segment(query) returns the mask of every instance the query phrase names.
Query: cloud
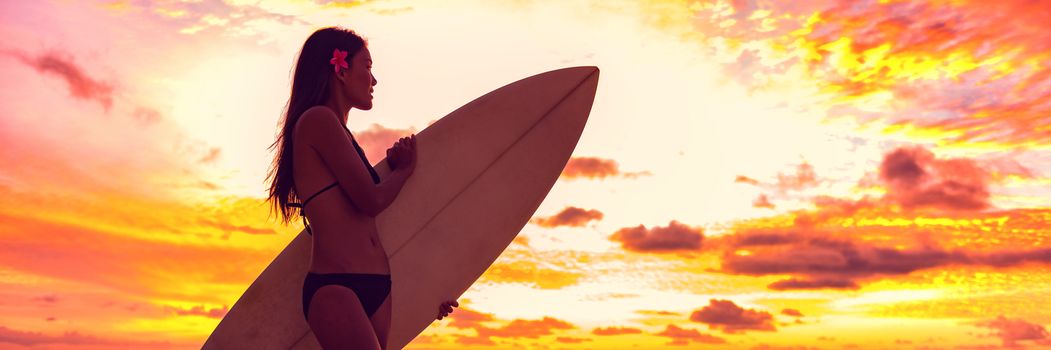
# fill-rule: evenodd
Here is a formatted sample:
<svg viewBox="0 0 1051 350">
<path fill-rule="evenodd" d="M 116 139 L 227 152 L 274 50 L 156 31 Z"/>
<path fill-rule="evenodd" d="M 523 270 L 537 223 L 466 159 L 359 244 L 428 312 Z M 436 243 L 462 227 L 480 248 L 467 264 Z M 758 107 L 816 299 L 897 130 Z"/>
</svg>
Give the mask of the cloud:
<svg viewBox="0 0 1051 350">
<path fill-rule="evenodd" d="M 656 335 L 671 338 L 673 340 L 667 344 L 670 345 L 686 345 L 692 342 L 710 344 L 722 344 L 726 343 L 726 340 L 722 338 L 708 334 L 702 333 L 695 329 L 681 328 L 672 324 L 668 324 L 664 330 L 659 333 L 654 334 Z"/>
<path fill-rule="evenodd" d="M 556 341 L 560 343 L 577 344 L 593 340 L 586 338 L 564 337 L 558 337 L 557 336 Z"/>
<path fill-rule="evenodd" d="M 932 207 L 953 210 L 979 210 L 989 207 L 989 194 L 987 183 L 990 176 L 971 159 L 935 159 L 933 153 L 921 147 L 898 148 L 885 156 L 879 168 L 879 176 L 888 186 L 889 191 L 887 197 L 907 208 L 920 207 Z"/>
<path fill-rule="evenodd" d="M 760 196 L 756 198 L 753 202 L 753 207 L 760 208 L 774 209 L 775 207 L 769 200 L 767 196 L 765 194 L 761 194 Z"/>
<path fill-rule="evenodd" d="M 4 326 L 0 326 L 0 344 L 12 344 L 29 347 L 38 347 L 50 345 L 58 345 L 62 344 L 78 346 L 95 345 L 125 346 L 135 348 L 154 348 L 169 347 L 174 344 L 170 341 L 136 342 L 125 341 L 100 337 L 86 334 L 76 331 L 67 331 L 59 335 L 54 335 L 37 332 L 16 330 Z"/>
<path fill-rule="evenodd" d="M 621 242 L 624 249 L 637 252 L 668 252 L 684 250 L 700 250 L 704 232 L 699 228 L 693 228 L 672 220 L 668 226 L 649 229 L 642 225 L 635 227 L 623 228 L 615 232 L 609 239 Z"/>
<path fill-rule="evenodd" d="M 749 177 L 741 175 L 738 175 L 735 179 L 735 183 L 744 183 L 754 185 L 759 185 L 760 183 L 759 181 Z"/>
<path fill-rule="evenodd" d="M 795 309 L 785 308 L 787 309 L 783 309 L 781 313 L 785 315 L 797 317 L 803 317 L 803 314 L 799 311 Z"/>
<path fill-rule="evenodd" d="M 595 209 L 588 210 L 570 206 L 553 216 L 533 219 L 532 222 L 542 227 L 552 228 L 560 226 L 577 227 L 585 226 L 588 222 L 595 220 L 601 220 L 603 217 L 603 213 Z"/>
<path fill-rule="evenodd" d="M 363 131 L 353 132 L 354 137 L 362 148 L 371 164 L 376 164 L 386 158 L 386 151 L 389 148 L 402 137 L 406 137 L 417 132 L 415 128 L 403 129 L 391 129 L 375 123 Z"/>
<path fill-rule="evenodd" d="M 452 320 L 448 325 L 455 328 L 473 328 L 481 326 L 485 322 L 490 322 L 496 320 L 492 314 L 480 312 L 469 308 L 459 307 L 448 317 Z"/>
<path fill-rule="evenodd" d="M 21 62 L 44 74 L 56 75 L 67 83 L 70 94 L 74 97 L 86 100 L 98 102 L 108 112 L 112 106 L 114 87 L 110 84 L 92 78 L 75 62 L 74 58 L 54 52 L 46 52 L 34 57 L 27 53 L 11 50 L 5 50 L 4 53 L 16 58 Z"/>
<path fill-rule="evenodd" d="M 816 176 L 813 166 L 805 162 L 797 166 L 795 174 L 786 175 L 782 173 L 778 173 L 778 180 L 776 184 L 776 188 L 783 192 L 791 190 L 800 190 L 817 185 L 819 183 Z"/>
<path fill-rule="evenodd" d="M 140 238 L 71 224 L 10 216 L 0 212 L 0 231 L 8 232 L 0 242 L 0 265 L 26 273 L 106 288 L 132 295 L 160 298 L 196 300 L 218 304 L 229 301 L 221 299 L 227 295 L 200 295 L 201 285 L 237 286 L 250 283 L 273 257 L 272 251 L 219 246 L 186 244 Z M 45 235 L 28 234 L 34 232 L 49 232 Z"/>
<path fill-rule="evenodd" d="M 247 225 L 237 225 L 224 221 L 217 221 L 210 219 L 201 218 L 198 222 L 204 226 L 215 228 L 224 233 L 224 237 L 229 237 L 230 234 L 234 232 L 240 232 L 255 235 L 269 235 L 278 233 L 276 230 L 270 227 L 262 228 L 254 227 Z"/>
<path fill-rule="evenodd" d="M 790 290 L 813 289 L 844 289 L 855 290 L 860 288 L 854 281 L 845 279 L 821 279 L 811 280 L 790 278 L 792 279 L 781 280 L 771 283 L 767 288 L 774 290 Z"/>
<path fill-rule="evenodd" d="M 763 331 L 776 331 L 773 321 L 773 317 L 769 312 L 744 309 L 738 306 L 730 300 L 711 299 L 708 305 L 699 310 L 694 311 L 691 315 L 689 320 L 707 324 L 710 329 L 718 329 L 725 333 L 732 334 L 750 330 Z"/>
<path fill-rule="evenodd" d="M 35 297 L 31 300 L 34 301 L 38 301 L 47 304 L 53 304 L 58 302 L 59 298 L 54 294 L 48 294 L 43 296 Z"/>
<path fill-rule="evenodd" d="M 132 12 L 142 15 L 152 21 L 172 26 L 174 30 L 183 35 L 213 35 L 219 37 L 243 37 L 262 42 L 269 40 L 265 32 L 274 30 L 272 24 L 276 23 L 287 26 L 312 25 L 294 15 L 279 13 L 287 9 L 275 6 L 275 11 L 267 10 L 267 3 L 253 4 L 243 3 L 239 4 L 211 0 L 207 1 L 177 2 L 123 2 L 119 6 L 109 5 L 103 7 L 121 14 Z"/>
<path fill-rule="evenodd" d="M 585 178 L 590 179 L 604 179 L 608 177 L 615 177 L 619 176 L 629 178 L 634 178 L 645 175 L 650 175 L 650 172 L 643 172 L 625 173 L 620 171 L 617 162 L 613 160 L 594 157 L 573 157 L 568 162 L 561 174 L 562 178 L 571 179 Z"/>
<path fill-rule="evenodd" d="M 226 304 L 219 308 L 208 308 L 202 305 L 197 305 L 187 309 L 169 306 L 166 308 L 178 316 L 200 316 L 217 319 L 221 319 L 229 312 L 229 308 Z"/>
<path fill-rule="evenodd" d="M 593 329 L 592 333 L 596 335 L 605 336 L 617 335 L 626 334 L 638 334 L 643 333 L 641 329 L 630 327 L 608 327 L 604 328 L 597 328 Z"/>
<path fill-rule="evenodd" d="M 577 327 L 565 321 L 550 317 L 545 317 L 538 320 L 515 319 L 500 327 L 489 327 L 479 324 L 474 324 L 471 328 L 477 332 L 477 336 L 471 337 L 462 335 L 457 337 L 457 342 L 464 345 L 494 345 L 495 343 L 491 338 L 525 338 L 536 339 L 541 337 L 555 334 L 557 330 L 573 329 Z"/>
<path fill-rule="evenodd" d="M 541 289 L 558 289 L 577 284 L 584 275 L 578 272 L 546 267 L 547 262 L 539 262 L 535 260 L 520 259 L 508 260 L 497 261 L 480 277 L 487 281 L 500 283 L 513 282 L 519 282 L 531 284 Z"/>
<path fill-rule="evenodd" d="M 995 319 L 978 322 L 977 326 L 993 329 L 997 331 L 995 335 L 1001 338 L 1004 347 L 1016 347 L 1020 345 L 1019 342 L 1032 340 L 1036 343 L 1044 345 L 1051 345 L 1051 338 L 1045 328 L 1038 324 L 1031 323 L 1021 319 L 1009 319 L 1001 315 Z"/>
<path fill-rule="evenodd" d="M 916 128 L 943 143 L 988 142 L 1016 145 L 1043 144 L 1051 138 L 1051 120 L 1042 117 L 1051 112 L 1051 104 L 1046 103 L 1051 93 L 1051 74 L 1039 64 L 1051 58 L 1051 34 L 1039 29 L 1049 20 L 1040 3 L 1031 1 L 891 2 L 836 2 L 832 1 L 778 2 L 733 1 L 729 7 L 714 5 L 696 6 L 690 17 L 695 19 L 695 28 L 704 38 L 698 42 L 727 63 L 726 75 L 752 88 L 781 87 L 803 80 L 809 81 L 834 103 L 847 106 L 872 100 L 893 100 L 890 113 L 833 112 L 830 116 L 859 118 L 863 123 L 879 119 L 899 130 Z"/>
<path fill-rule="evenodd" d="M 213 163 L 220 157 L 221 149 L 217 147 L 213 147 L 209 149 L 207 154 L 200 158 L 199 163 Z"/>
<path fill-rule="evenodd" d="M 791 275 L 796 277 L 771 283 L 768 288 L 774 290 L 817 289 L 827 288 L 838 289 L 858 289 L 857 279 L 875 276 L 904 275 L 920 270 L 957 265 L 1005 267 L 1031 263 L 1051 264 L 1051 248 L 1028 248 L 988 250 L 981 252 L 970 252 L 963 250 L 947 250 L 939 247 L 933 242 L 918 242 L 919 247 L 885 247 L 844 233 L 835 233 L 818 230 L 803 230 L 796 228 L 781 230 L 768 229 L 739 232 L 727 237 L 730 248 L 724 251 L 721 261 L 721 271 L 737 274 L 752 275 Z"/>
</svg>

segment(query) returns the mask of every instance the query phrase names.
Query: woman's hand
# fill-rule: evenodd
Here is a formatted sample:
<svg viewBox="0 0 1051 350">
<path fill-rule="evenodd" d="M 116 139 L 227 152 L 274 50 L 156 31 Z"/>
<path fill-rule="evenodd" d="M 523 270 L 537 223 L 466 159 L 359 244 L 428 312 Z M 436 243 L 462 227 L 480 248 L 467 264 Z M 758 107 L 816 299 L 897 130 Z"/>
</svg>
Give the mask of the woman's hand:
<svg viewBox="0 0 1051 350">
<path fill-rule="evenodd" d="M 411 173 L 415 169 L 416 159 L 415 136 L 414 134 L 409 137 L 404 137 L 398 140 L 392 147 L 387 150 L 387 160 L 391 170 L 395 170 L 405 168 Z"/>
<path fill-rule="evenodd" d="M 458 307 L 458 302 L 454 300 L 455 301 L 447 301 L 442 304 L 439 309 L 439 314 L 437 317 L 438 320 L 440 320 L 444 317 L 446 317 L 453 312 L 453 307 Z"/>
</svg>

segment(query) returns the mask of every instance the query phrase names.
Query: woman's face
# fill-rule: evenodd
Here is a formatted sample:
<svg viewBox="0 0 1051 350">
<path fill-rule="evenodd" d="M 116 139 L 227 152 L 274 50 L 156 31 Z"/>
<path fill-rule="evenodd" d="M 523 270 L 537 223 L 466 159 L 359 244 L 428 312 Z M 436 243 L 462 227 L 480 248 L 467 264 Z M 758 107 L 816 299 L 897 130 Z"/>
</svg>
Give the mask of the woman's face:
<svg viewBox="0 0 1051 350">
<path fill-rule="evenodd" d="M 368 110 L 372 108 L 372 87 L 378 83 L 371 71 L 372 62 L 371 55 L 367 47 L 364 47 L 355 54 L 351 60 L 350 65 L 350 69 L 342 72 L 345 91 L 351 106 L 363 110 Z"/>
</svg>

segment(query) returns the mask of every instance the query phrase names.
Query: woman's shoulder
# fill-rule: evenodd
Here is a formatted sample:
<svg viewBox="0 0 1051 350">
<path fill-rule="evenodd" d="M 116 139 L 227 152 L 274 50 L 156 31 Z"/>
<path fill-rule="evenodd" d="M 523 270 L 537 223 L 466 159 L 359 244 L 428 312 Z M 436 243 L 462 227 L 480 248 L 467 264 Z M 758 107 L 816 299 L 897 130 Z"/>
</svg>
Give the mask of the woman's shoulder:
<svg viewBox="0 0 1051 350">
<path fill-rule="evenodd" d="M 329 108 L 323 105 L 315 105 L 305 110 L 299 117 L 296 122 L 295 129 L 296 135 L 304 132 L 311 133 L 319 127 L 330 128 L 333 123 L 339 124 L 338 119 L 334 112 Z"/>
</svg>

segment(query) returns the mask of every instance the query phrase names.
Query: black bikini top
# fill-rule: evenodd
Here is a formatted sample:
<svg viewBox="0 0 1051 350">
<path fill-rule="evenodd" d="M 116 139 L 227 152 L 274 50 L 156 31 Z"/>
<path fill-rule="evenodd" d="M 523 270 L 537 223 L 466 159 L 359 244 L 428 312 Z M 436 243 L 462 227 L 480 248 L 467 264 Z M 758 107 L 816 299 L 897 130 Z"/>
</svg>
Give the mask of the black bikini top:
<svg viewBox="0 0 1051 350">
<path fill-rule="evenodd" d="M 303 219 L 305 228 L 308 233 L 312 235 L 312 232 L 307 221 L 303 210 L 310 201 L 320 194 L 338 185 L 338 181 L 325 187 L 309 197 L 301 203 L 289 203 L 290 207 L 300 208 L 300 215 Z M 362 149 L 353 137 L 351 137 L 352 143 L 370 174 L 374 183 L 377 184 L 380 182 L 380 178 L 375 170 L 371 165 Z M 350 134 L 350 130 L 345 127 L 348 134 Z"/>
</svg>

